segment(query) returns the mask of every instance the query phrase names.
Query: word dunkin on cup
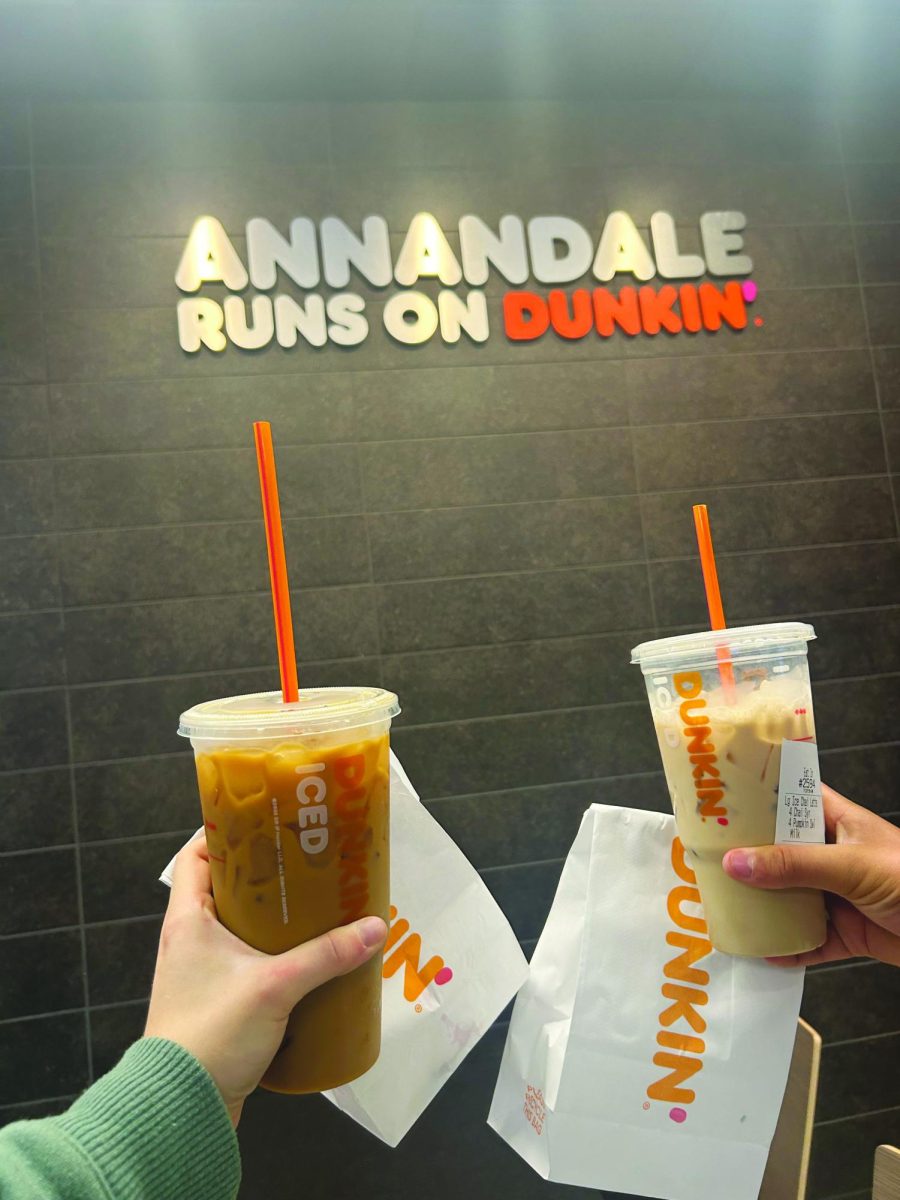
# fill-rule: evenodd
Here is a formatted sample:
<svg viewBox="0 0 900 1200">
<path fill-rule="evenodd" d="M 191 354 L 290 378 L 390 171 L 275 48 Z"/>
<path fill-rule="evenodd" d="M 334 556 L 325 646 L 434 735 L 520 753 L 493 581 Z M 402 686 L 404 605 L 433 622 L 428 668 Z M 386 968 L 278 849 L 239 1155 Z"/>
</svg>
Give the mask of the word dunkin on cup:
<svg viewBox="0 0 900 1200">
<path fill-rule="evenodd" d="M 816 742 L 806 643 L 816 636 L 811 626 L 794 622 L 719 630 L 643 643 L 632 650 L 632 661 L 641 665 L 677 826 L 688 867 L 695 873 L 713 947 L 727 953 L 760 957 L 792 955 L 816 948 L 826 940 L 826 918 L 822 893 L 810 889 L 760 890 L 728 877 L 721 864 L 728 849 L 774 844 L 780 805 L 786 800 L 781 774 L 783 749 L 786 744 Z"/>
<path fill-rule="evenodd" d="M 297 701 L 285 704 L 279 692 L 240 696 L 203 703 L 182 714 L 179 732 L 192 740 L 218 919 L 247 944 L 274 955 L 367 914 L 390 920 L 389 897 L 389 726 L 400 709 L 395 695 L 375 687 L 304 688 Z M 314 990 L 293 1009 L 281 1048 L 261 1083 L 271 1091 L 305 1093 L 337 1087 L 363 1075 L 378 1058 L 381 1042 L 381 962 L 378 955 L 363 966 Z M 393 940 L 398 941 L 402 929 L 395 926 Z"/>
</svg>

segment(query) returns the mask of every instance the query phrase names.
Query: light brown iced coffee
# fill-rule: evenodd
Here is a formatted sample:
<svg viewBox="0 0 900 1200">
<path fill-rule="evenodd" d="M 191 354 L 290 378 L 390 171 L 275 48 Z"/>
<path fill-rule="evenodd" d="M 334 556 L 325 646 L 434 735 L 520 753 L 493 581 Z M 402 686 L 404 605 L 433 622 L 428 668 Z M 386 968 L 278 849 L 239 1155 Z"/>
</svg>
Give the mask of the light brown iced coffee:
<svg viewBox="0 0 900 1200">
<path fill-rule="evenodd" d="M 815 729 L 805 649 L 812 628 L 794 623 L 729 630 L 645 643 L 632 653 L 645 675 L 659 745 L 678 830 L 690 867 L 695 871 L 713 946 L 725 952 L 759 957 L 796 954 L 823 944 L 827 932 L 822 893 L 805 889 L 762 891 L 730 878 L 722 867 L 723 855 L 730 849 L 774 843 L 783 741 L 815 741 Z M 724 681 L 716 648 L 726 637 L 733 676 Z"/>
<path fill-rule="evenodd" d="M 395 697 L 378 689 L 342 688 L 305 690 L 296 705 L 284 705 L 277 693 L 233 698 L 202 705 L 182 715 L 182 728 L 193 742 L 217 914 L 222 923 L 250 946 L 276 954 L 365 915 L 389 916 L 389 723 L 398 710 Z M 291 1015 L 283 1044 L 262 1081 L 270 1090 L 297 1093 L 327 1090 L 358 1077 L 371 1067 L 379 1055 L 381 1028 L 381 961 L 379 955 L 351 973 L 325 984 L 305 997 Z"/>
</svg>

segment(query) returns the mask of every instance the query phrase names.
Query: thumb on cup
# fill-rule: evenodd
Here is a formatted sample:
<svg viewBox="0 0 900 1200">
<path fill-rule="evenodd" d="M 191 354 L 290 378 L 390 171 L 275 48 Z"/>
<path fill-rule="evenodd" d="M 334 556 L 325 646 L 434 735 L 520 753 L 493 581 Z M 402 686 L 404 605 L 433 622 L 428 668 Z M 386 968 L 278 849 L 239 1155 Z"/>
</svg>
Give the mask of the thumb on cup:
<svg viewBox="0 0 900 1200">
<path fill-rule="evenodd" d="M 307 994 L 328 981 L 347 974 L 370 960 L 383 945 L 387 934 L 387 925 L 378 916 L 367 916 L 348 925 L 339 927 L 275 957 L 269 968 L 269 994 L 279 1008 L 289 1011 Z"/>
<path fill-rule="evenodd" d="M 855 846 L 851 845 L 773 845 L 731 850 L 724 857 L 723 866 L 727 874 L 735 880 L 763 889 L 774 890 L 799 887 L 820 889 L 851 899 L 861 875 Z"/>
</svg>

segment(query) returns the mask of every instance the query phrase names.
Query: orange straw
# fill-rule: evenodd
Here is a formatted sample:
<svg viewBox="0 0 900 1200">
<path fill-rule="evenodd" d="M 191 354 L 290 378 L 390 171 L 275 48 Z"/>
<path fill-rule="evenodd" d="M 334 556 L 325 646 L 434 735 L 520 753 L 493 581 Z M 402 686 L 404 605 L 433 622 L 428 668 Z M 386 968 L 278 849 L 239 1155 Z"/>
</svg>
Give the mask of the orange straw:
<svg viewBox="0 0 900 1200">
<path fill-rule="evenodd" d="M 298 683 L 288 581 L 274 454 L 270 423 L 263 421 L 253 423 L 254 436 L 260 481 L 273 603 L 276 636 L 283 700 L 286 704 L 298 701 Z"/>
<path fill-rule="evenodd" d="M 707 506 L 700 504 L 692 506 L 711 628 L 716 631 L 726 629 L 726 624 L 719 586 Z M 733 700 L 735 681 L 733 667 L 726 646 L 717 646 L 720 676 L 729 702 Z"/>
</svg>

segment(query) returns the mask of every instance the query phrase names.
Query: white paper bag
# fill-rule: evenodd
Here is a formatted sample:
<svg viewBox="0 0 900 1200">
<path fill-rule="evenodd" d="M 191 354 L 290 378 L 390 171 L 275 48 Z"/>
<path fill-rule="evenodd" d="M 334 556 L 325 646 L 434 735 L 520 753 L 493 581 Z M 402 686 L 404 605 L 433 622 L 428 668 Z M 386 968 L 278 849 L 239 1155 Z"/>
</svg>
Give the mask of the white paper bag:
<svg viewBox="0 0 900 1200">
<path fill-rule="evenodd" d="M 552 1181 L 674 1200 L 756 1200 L 787 1080 L 802 990 L 803 971 L 720 954 L 709 947 L 692 874 L 684 863 L 672 816 L 598 805 L 587 810 L 566 862 L 548 920 L 532 957 L 529 979 L 516 1000 L 488 1122 L 539 1174 Z"/>
<path fill-rule="evenodd" d="M 325 1093 L 334 1104 L 390 1146 L 396 1146 L 520 987 L 528 973 L 528 965 L 510 925 L 480 877 L 450 837 L 422 805 L 397 758 L 391 753 L 390 837 L 391 853 L 391 925 L 384 953 L 382 1045 L 379 1061 L 356 1081 Z M 172 861 L 161 876 L 171 886 Z"/>
<path fill-rule="evenodd" d="M 377 1063 L 357 1080 L 326 1094 L 337 1106 L 392 1147 L 396 1146 L 523 983 L 529 968 L 510 925 L 480 877 L 450 837 L 424 808 L 395 755 L 391 755 L 391 880 L 392 920 L 384 958 L 382 1049 Z"/>
</svg>

